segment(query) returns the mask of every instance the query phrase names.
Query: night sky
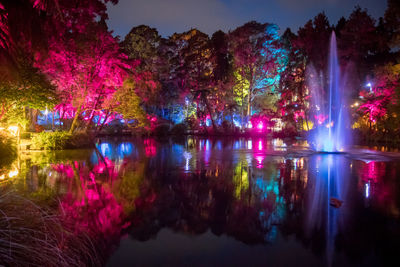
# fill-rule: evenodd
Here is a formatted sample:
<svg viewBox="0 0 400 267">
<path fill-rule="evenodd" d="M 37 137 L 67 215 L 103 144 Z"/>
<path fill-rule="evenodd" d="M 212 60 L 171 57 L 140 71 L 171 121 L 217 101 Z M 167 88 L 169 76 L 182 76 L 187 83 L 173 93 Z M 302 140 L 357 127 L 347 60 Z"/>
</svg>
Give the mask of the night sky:
<svg viewBox="0 0 400 267">
<path fill-rule="evenodd" d="M 295 32 L 309 20 L 322 11 L 326 12 L 331 24 L 335 24 L 341 16 L 347 17 L 357 4 L 366 9 L 373 17 L 378 18 L 383 15 L 387 5 L 386 0 L 271 0 L 120 0 L 116 7 L 110 4 L 108 8 L 109 18 L 108 25 L 115 34 L 124 37 L 132 27 L 142 24 L 157 28 L 160 34 L 165 37 L 169 36 L 176 32 L 183 32 L 192 28 L 196 28 L 210 35 L 220 29 L 226 32 L 252 20 L 260 22 L 276 23 L 283 32 L 288 26 Z"/>
</svg>

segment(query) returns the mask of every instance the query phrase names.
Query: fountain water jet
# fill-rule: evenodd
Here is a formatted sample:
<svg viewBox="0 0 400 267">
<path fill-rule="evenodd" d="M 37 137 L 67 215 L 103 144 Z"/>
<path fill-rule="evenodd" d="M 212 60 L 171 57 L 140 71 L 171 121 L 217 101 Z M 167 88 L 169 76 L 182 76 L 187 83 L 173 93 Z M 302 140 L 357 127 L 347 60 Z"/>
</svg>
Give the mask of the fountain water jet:
<svg viewBox="0 0 400 267">
<path fill-rule="evenodd" d="M 316 79 L 317 76 L 314 70 L 314 75 L 310 75 L 309 84 L 312 94 L 312 109 L 315 109 L 315 118 L 317 119 L 316 128 L 313 135 L 308 140 L 314 150 L 321 152 L 336 153 L 344 151 L 351 143 L 350 124 L 347 100 L 345 96 L 345 88 L 341 78 L 338 60 L 336 38 L 335 33 L 332 32 L 330 44 L 328 79 L 329 90 L 327 100 L 320 88 L 324 88 L 324 82 Z"/>
</svg>

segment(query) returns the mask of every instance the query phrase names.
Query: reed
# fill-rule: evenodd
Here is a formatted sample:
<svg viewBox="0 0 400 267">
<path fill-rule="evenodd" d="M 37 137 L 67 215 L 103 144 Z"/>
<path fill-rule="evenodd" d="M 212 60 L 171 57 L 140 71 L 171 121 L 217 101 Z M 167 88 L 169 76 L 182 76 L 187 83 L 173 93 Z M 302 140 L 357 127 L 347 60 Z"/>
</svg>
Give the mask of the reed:
<svg viewBox="0 0 400 267">
<path fill-rule="evenodd" d="M 101 254 L 92 240 L 87 234 L 78 230 L 67 224 L 61 215 L 56 215 L 47 210 L 38 206 L 31 201 L 19 195 L 14 191 L 4 189 L 0 189 L 0 263 L 7 266 L 99 266 L 103 265 L 103 260 Z"/>
</svg>

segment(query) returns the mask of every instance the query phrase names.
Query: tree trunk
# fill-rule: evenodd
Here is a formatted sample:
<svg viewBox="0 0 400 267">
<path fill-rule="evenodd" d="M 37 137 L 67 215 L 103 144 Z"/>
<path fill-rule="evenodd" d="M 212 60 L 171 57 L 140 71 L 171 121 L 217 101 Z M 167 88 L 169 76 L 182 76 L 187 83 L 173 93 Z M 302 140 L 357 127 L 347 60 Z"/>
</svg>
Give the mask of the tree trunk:
<svg viewBox="0 0 400 267">
<path fill-rule="evenodd" d="M 247 115 L 249 119 L 251 115 L 251 91 L 249 88 L 248 100 L 247 111 Z"/>
<path fill-rule="evenodd" d="M 81 106 L 80 105 L 76 111 L 73 121 L 70 128 L 69 133 L 72 134 L 77 126 L 78 122 L 78 118 L 80 114 L 81 110 Z"/>
<path fill-rule="evenodd" d="M 244 120 L 244 95 L 243 86 L 242 88 L 242 98 L 241 105 L 242 103 L 241 108 L 242 109 L 241 116 L 241 121 L 242 129 L 245 125 L 243 124 Z"/>
<path fill-rule="evenodd" d="M 252 94 L 253 82 L 251 79 L 249 87 L 248 100 L 247 115 L 249 119 L 250 119 L 252 111 Z"/>
<path fill-rule="evenodd" d="M 101 131 L 105 124 L 105 123 L 107 120 L 110 113 L 110 112 L 107 111 L 106 116 L 105 114 L 104 120 L 100 126 L 99 128 L 98 126 L 97 133 Z"/>
<path fill-rule="evenodd" d="M 89 128 L 94 115 L 94 110 L 92 110 L 91 114 L 86 124 L 85 128 L 85 132 L 87 132 Z"/>
<path fill-rule="evenodd" d="M 37 120 L 38 110 L 30 108 L 29 109 L 30 116 L 29 129 L 31 131 L 36 131 Z"/>
</svg>

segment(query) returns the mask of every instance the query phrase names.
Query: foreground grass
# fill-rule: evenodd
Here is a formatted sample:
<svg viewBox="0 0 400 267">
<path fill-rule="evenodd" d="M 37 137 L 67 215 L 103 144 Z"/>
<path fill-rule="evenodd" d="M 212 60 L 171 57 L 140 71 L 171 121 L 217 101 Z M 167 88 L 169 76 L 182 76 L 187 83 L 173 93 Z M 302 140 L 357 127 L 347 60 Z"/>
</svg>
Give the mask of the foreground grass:
<svg viewBox="0 0 400 267">
<path fill-rule="evenodd" d="M 97 266 L 102 265 L 102 259 L 99 252 L 89 236 L 82 232 L 78 232 L 65 222 L 61 216 L 52 214 L 25 198 L 12 191 L 4 189 L 0 189 L 0 264 L 7 266 Z"/>
</svg>

